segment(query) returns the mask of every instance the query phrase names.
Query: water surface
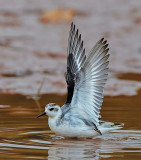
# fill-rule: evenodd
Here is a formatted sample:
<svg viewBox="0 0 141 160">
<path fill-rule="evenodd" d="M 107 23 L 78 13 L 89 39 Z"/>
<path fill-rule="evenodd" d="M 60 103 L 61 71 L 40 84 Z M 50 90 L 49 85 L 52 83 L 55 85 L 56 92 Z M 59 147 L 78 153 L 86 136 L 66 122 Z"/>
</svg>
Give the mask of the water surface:
<svg viewBox="0 0 141 160">
<path fill-rule="evenodd" d="M 128 160 L 132 159 L 136 160 L 140 159 L 141 155 L 141 119 L 140 115 L 141 111 L 141 103 L 140 99 L 141 93 L 139 90 L 138 95 L 134 96 L 113 96 L 115 97 L 107 96 L 105 97 L 101 112 L 103 119 L 106 120 L 125 123 L 125 127 L 121 130 L 116 131 L 106 134 L 102 136 L 99 136 L 94 139 L 65 139 L 62 137 L 57 136 L 53 133 L 50 130 L 47 123 L 47 117 L 43 117 L 37 120 L 35 116 L 39 114 L 39 110 L 36 106 L 35 102 L 29 97 L 24 96 L 19 94 L 13 95 L 1 94 L 0 97 L 1 102 L 0 109 L 1 116 L 0 117 L 0 159 L 25 159 L 72 159 L 72 160 L 76 159 L 101 160 L 105 159 L 110 160 L 123 160 Z M 42 111 L 45 105 L 45 104 L 51 102 L 55 102 L 61 105 L 65 102 L 65 96 L 53 95 L 43 95 L 40 100 L 40 104 L 43 106 Z"/>
</svg>

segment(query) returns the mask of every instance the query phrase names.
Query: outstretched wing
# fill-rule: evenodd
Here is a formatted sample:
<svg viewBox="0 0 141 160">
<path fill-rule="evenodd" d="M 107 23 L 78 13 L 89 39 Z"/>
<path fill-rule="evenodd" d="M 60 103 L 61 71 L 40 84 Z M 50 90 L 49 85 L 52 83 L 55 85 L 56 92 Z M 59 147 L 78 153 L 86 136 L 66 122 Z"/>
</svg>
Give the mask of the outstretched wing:
<svg viewBox="0 0 141 160">
<path fill-rule="evenodd" d="M 67 71 L 65 75 L 67 84 L 68 93 L 66 103 L 71 103 L 72 98 L 74 90 L 75 81 L 76 77 L 76 75 L 80 70 L 83 66 L 86 60 L 85 49 L 84 47 L 83 49 L 83 41 L 81 39 L 81 34 L 78 33 L 78 28 L 76 31 L 75 26 L 72 22 L 69 35 L 68 43 L 67 56 Z"/>
<path fill-rule="evenodd" d="M 103 94 L 104 86 L 106 82 L 108 73 L 108 60 L 109 54 L 107 54 L 108 50 L 108 45 L 106 40 L 105 42 L 103 37 L 101 40 L 97 42 L 97 43 L 90 52 L 84 65 L 76 75 L 75 84 L 73 96 L 70 107 L 70 113 L 71 115 L 80 116 L 86 121 L 93 123 L 97 126 L 99 125 L 99 118 L 100 108 L 102 104 L 103 100 Z"/>
</svg>

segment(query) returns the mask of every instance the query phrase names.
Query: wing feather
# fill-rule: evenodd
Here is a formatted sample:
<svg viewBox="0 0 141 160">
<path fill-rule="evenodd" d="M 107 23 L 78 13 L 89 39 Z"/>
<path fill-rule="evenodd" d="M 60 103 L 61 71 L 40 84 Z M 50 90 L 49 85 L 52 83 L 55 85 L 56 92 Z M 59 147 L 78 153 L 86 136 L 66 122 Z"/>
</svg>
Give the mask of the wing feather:
<svg viewBox="0 0 141 160">
<path fill-rule="evenodd" d="M 72 98 L 74 89 L 76 76 L 79 71 L 80 71 L 84 64 L 86 60 L 85 49 L 83 46 L 83 41 L 81 39 L 81 34 L 79 34 L 79 31 L 75 29 L 75 26 L 72 22 L 69 34 L 68 44 L 67 53 L 67 71 L 65 75 L 67 84 L 68 93 L 66 103 L 71 103 Z"/>
<path fill-rule="evenodd" d="M 97 126 L 99 125 L 99 116 L 100 110 L 103 100 L 103 94 L 104 86 L 107 80 L 108 72 L 108 67 L 109 61 L 108 63 L 109 54 L 107 54 L 109 50 L 107 47 L 108 47 L 107 41 L 105 41 L 103 37 L 100 41 L 98 41 L 88 55 L 88 56 L 85 63 L 78 73 L 77 73 L 76 77 L 75 82 L 74 92 L 71 104 L 71 109 L 70 111 L 72 115 L 72 117 L 74 113 L 80 115 L 86 120 L 93 123 Z M 82 55 L 78 55 L 75 57 L 79 58 L 79 61 L 81 65 L 81 56 L 84 57 Z"/>
</svg>

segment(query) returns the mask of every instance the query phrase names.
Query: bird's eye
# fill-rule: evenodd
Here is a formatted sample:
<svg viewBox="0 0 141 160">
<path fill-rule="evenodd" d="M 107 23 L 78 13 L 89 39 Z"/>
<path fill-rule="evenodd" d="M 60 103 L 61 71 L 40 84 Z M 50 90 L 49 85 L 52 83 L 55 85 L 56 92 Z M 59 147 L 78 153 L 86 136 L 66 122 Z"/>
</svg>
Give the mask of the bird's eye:
<svg viewBox="0 0 141 160">
<path fill-rule="evenodd" d="M 53 108 L 48 109 L 51 111 L 55 109 Z"/>
</svg>

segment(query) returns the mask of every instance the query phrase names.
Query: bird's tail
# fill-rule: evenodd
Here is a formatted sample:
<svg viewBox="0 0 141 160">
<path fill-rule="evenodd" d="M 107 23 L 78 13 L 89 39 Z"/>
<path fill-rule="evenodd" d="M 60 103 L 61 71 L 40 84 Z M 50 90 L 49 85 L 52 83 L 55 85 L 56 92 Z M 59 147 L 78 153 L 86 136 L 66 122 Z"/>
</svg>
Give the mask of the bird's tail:
<svg viewBox="0 0 141 160">
<path fill-rule="evenodd" d="M 113 122 L 109 122 L 101 120 L 100 121 L 100 126 L 107 127 L 105 128 L 118 127 L 123 127 L 125 125 L 122 123 Z"/>
<path fill-rule="evenodd" d="M 121 123 L 113 122 L 113 126 L 118 127 L 123 127 L 124 125 L 124 123 Z"/>
<path fill-rule="evenodd" d="M 120 129 L 125 125 L 123 123 L 111 122 L 104 121 L 100 120 L 100 124 L 99 128 L 102 133 L 109 132 L 113 130 Z"/>
</svg>

